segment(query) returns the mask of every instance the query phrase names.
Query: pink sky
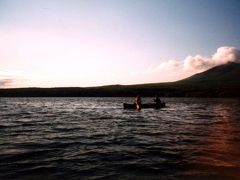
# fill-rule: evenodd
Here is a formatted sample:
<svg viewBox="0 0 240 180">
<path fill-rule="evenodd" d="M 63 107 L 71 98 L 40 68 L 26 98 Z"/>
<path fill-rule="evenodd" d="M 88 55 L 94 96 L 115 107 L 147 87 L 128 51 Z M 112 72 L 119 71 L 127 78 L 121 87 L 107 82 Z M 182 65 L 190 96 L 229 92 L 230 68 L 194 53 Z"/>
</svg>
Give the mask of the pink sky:
<svg viewBox="0 0 240 180">
<path fill-rule="evenodd" d="M 197 1 L 190 5 L 177 1 L 121 1 L 113 3 L 113 1 L 79 1 L 71 0 L 31 1 L 25 0 L 21 1 L 13 0 L 9 1 L 3 0 L 0 5 L 0 88 L 17 87 L 26 87 L 95 86 L 113 84 L 132 84 L 176 81 L 225 62 L 239 60 L 239 33 L 236 29 L 237 24 L 229 25 L 226 32 L 225 24 L 240 19 L 237 15 L 238 9 L 232 9 L 229 14 L 221 15 L 224 8 L 234 8 L 232 4 L 220 4 L 216 8 L 212 2 L 203 2 L 200 7 Z M 206 18 L 210 19 L 215 23 L 210 23 Z"/>
</svg>

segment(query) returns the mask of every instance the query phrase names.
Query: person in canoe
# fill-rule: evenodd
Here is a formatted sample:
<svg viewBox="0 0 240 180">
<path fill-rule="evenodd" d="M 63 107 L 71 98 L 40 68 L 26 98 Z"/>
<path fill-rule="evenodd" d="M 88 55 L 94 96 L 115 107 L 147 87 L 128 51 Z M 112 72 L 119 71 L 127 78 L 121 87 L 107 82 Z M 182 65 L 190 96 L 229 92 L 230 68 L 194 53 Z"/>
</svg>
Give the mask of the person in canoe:
<svg viewBox="0 0 240 180">
<path fill-rule="evenodd" d="M 154 101 L 156 104 L 156 106 L 160 106 L 162 102 L 161 101 L 158 95 L 156 95 Z"/>
<path fill-rule="evenodd" d="M 141 97 L 142 96 L 138 95 L 135 97 L 135 101 L 134 104 L 136 105 L 136 109 L 139 110 L 141 109 Z"/>
</svg>

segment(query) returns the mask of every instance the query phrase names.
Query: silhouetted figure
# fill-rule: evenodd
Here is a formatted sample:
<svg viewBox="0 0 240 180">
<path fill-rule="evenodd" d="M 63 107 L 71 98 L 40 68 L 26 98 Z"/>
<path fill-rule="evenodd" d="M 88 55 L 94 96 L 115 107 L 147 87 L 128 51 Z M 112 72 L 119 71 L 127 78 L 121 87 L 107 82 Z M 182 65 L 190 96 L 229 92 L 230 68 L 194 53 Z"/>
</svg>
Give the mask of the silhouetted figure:
<svg viewBox="0 0 240 180">
<path fill-rule="evenodd" d="M 158 107 L 161 103 L 162 103 L 158 95 L 156 95 L 154 101 Z"/>
<path fill-rule="evenodd" d="M 136 105 L 137 110 L 140 110 L 141 108 L 141 96 L 139 95 L 138 94 L 135 98 L 135 102 L 134 102 Z"/>
</svg>

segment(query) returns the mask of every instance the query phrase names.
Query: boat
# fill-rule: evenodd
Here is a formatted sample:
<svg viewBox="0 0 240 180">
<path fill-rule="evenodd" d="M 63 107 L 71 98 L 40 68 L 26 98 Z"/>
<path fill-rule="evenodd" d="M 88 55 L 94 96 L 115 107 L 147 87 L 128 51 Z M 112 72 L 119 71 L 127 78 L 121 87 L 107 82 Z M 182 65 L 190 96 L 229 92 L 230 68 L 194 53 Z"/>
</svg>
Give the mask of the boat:
<svg viewBox="0 0 240 180">
<path fill-rule="evenodd" d="M 141 104 L 141 108 L 151 108 L 158 109 L 166 107 L 166 106 L 165 102 L 163 102 L 159 104 L 153 103 Z M 136 104 L 133 104 L 123 103 L 123 108 L 126 109 L 137 109 L 137 108 Z"/>
</svg>

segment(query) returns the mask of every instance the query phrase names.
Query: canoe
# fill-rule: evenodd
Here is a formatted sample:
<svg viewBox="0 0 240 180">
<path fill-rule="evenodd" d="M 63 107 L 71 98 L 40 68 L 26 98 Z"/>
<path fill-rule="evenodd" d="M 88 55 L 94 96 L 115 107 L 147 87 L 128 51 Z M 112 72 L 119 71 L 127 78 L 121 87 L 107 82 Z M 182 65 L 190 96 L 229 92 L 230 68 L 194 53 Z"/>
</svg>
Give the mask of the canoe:
<svg viewBox="0 0 240 180">
<path fill-rule="evenodd" d="M 160 104 L 152 103 L 143 104 L 142 103 L 141 108 L 150 108 L 159 109 L 167 106 L 165 104 L 164 102 Z M 124 109 L 137 109 L 136 104 L 132 104 L 124 103 L 123 104 Z"/>
</svg>

